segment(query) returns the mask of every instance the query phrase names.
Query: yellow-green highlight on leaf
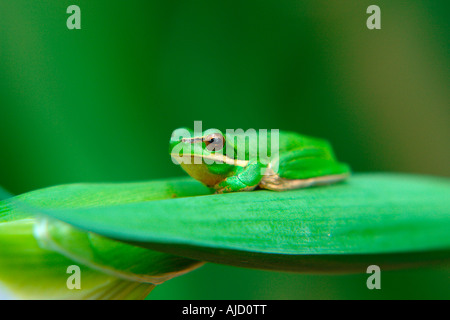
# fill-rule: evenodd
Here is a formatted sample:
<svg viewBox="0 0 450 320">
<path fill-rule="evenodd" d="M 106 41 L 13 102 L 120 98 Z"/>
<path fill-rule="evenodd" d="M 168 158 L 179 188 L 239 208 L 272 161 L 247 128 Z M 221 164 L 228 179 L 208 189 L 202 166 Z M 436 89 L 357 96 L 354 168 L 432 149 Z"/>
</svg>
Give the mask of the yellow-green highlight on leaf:
<svg viewBox="0 0 450 320">
<path fill-rule="evenodd" d="M 144 299 L 155 286 L 151 284 L 129 281 L 95 270 L 65 257 L 59 253 L 41 248 L 33 236 L 34 219 L 23 219 L 0 224 L 0 299 L 135 299 Z M 68 289 L 67 284 L 68 277 L 67 268 L 74 264 L 79 266 L 81 271 L 81 289 Z"/>
<path fill-rule="evenodd" d="M 145 297 L 155 285 L 199 267 L 204 263 L 123 243 L 77 229 L 65 223 L 40 216 L 41 209 L 49 206 L 53 208 L 89 208 L 101 206 L 203 194 L 210 191 L 200 184 L 188 179 L 179 184 L 180 180 L 153 181 L 146 183 L 112 184 L 81 184 L 58 186 L 35 191 L 0 202 L 0 292 L 2 298 L 39 299 L 140 299 Z M 82 273 L 82 290 L 69 290 L 66 286 L 66 280 L 70 275 L 66 273 L 67 267 L 74 264 L 80 265 Z"/>
<path fill-rule="evenodd" d="M 132 281 L 155 284 L 160 284 L 172 278 L 183 274 L 197 268 L 203 264 L 202 262 L 151 250 L 112 240 L 99 235 L 77 229 L 68 224 L 55 220 L 44 218 L 39 218 L 34 231 L 35 237 L 38 241 L 41 247 L 58 252 L 65 256 L 92 268 L 107 274 Z"/>
</svg>

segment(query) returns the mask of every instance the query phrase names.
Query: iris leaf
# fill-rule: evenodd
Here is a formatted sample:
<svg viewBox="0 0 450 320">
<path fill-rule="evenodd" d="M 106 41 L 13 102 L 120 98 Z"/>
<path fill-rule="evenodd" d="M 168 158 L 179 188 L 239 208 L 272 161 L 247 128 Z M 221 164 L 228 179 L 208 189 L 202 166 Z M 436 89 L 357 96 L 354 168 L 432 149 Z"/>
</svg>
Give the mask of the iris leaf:
<svg viewBox="0 0 450 320">
<path fill-rule="evenodd" d="M 202 262 L 151 250 L 112 240 L 93 233 L 77 229 L 63 222 L 39 215 L 43 208 L 97 208 L 102 206 L 170 198 L 182 196 L 192 196 L 209 192 L 207 188 L 191 180 L 186 181 L 182 180 L 173 181 L 169 179 L 165 181 L 154 181 L 146 183 L 116 184 L 81 184 L 58 186 L 35 191 L 9 199 L 0 202 L 0 298 L 43 299 L 134 299 L 143 298 L 152 290 L 155 285 L 199 267 Z M 66 285 L 66 280 L 70 275 L 66 273 L 67 267 L 74 264 L 80 266 L 82 275 L 82 290 L 69 290 Z"/>
<path fill-rule="evenodd" d="M 1 187 L 0 188 L 0 200 L 2 200 L 12 197 L 12 195 Z"/>
<path fill-rule="evenodd" d="M 57 197 L 55 202 L 51 201 L 52 189 L 43 189 L 39 197 L 29 197 L 34 206 L 41 206 L 40 212 L 49 217 L 60 220 L 86 231 L 131 244 L 192 259 L 262 269 L 315 272 L 360 271 L 369 264 L 397 268 L 436 263 L 448 263 L 450 256 L 450 196 L 450 183 L 448 179 L 422 176 L 377 173 L 371 174 L 356 174 L 344 183 L 329 186 L 281 192 L 261 191 L 214 195 L 191 180 L 172 180 L 173 188 L 200 196 L 158 200 L 145 197 L 142 192 L 135 202 L 130 195 L 130 201 L 91 207 L 70 208 L 84 199 L 77 199 L 76 194 L 89 195 L 97 191 L 93 187 L 87 192 L 83 186 L 74 187 L 77 191 L 72 190 L 71 205 Z M 97 201 L 110 197 L 107 193 L 96 196 Z M 123 185 L 124 190 L 131 187 Z M 40 197 L 47 199 L 41 202 Z"/>
<path fill-rule="evenodd" d="M 152 284 L 126 280 L 91 268 L 67 258 L 59 253 L 41 248 L 33 235 L 34 219 L 23 219 L 0 224 L 0 299 L 140 299 L 145 298 L 154 287 Z M 81 289 L 68 289 L 67 282 L 69 275 L 66 269 L 72 265 L 80 266 L 81 278 Z"/>
</svg>

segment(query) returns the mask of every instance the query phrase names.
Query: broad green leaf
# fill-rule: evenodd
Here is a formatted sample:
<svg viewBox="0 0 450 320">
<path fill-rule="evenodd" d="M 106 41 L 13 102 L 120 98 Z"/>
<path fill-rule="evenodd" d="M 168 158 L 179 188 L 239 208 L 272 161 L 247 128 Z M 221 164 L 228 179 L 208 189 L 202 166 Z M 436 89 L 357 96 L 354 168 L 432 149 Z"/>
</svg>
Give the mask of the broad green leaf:
<svg viewBox="0 0 450 320">
<path fill-rule="evenodd" d="M 51 187 L 30 192 L 0 202 L 0 222 L 12 220 L 31 216 L 40 212 L 38 208 L 70 208 L 93 207 L 109 205 L 116 205 L 130 203 L 200 195 L 210 193 L 209 189 L 198 182 L 188 178 L 180 178 L 178 179 L 158 180 L 149 182 L 127 183 L 74 184 Z"/>
<path fill-rule="evenodd" d="M 176 276 L 180 275 L 200 266 L 201 262 L 143 248 L 105 238 L 101 236 L 80 230 L 59 221 L 37 216 L 43 207 L 62 208 L 89 208 L 127 203 L 201 194 L 210 191 L 198 183 L 189 179 L 179 179 L 144 183 L 116 184 L 82 184 L 59 186 L 35 191 L 0 202 L 0 269 L 0 285 L 6 293 L 7 297 L 41 299 L 108 299 L 143 298 L 154 286 Z M 65 273 L 66 267 L 73 264 L 82 265 L 83 283 L 83 290 L 68 290 L 65 281 L 69 275 Z"/>
<path fill-rule="evenodd" d="M 145 298 L 154 287 L 152 284 L 129 281 L 98 271 L 73 261 L 56 252 L 40 248 L 33 234 L 34 219 L 23 219 L 0 224 L 0 299 L 140 299 Z M 67 274 L 67 268 L 74 264 L 79 266 L 81 271 L 81 289 L 69 289 L 66 283 L 71 274 Z"/>
<path fill-rule="evenodd" d="M 155 284 L 159 284 L 172 278 L 183 274 L 201 266 L 202 262 L 151 250 L 116 241 L 88 232 L 77 229 L 65 223 L 55 220 L 51 220 L 44 218 L 39 218 L 37 226 L 34 233 L 41 247 L 58 252 L 65 256 L 92 268 L 111 275 L 127 280 Z"/>
<path fill-rule="evenodd" d="M 194 259 L 243 266 L 279 270 L 302 271 L 359 271 L 369 263 L 390 267 L 405 267 L 413 265 L 436 263 L 447 263 L 450 257 L 450 238 L 448 234 L 450 227 L 450 183 L 448 179 L 408 175 L 386 174 L 356 174 L 344 183 L 329 186 L 281 192 L 260 191 L 148 201 L 131 201 L 132 203 L 73 209 L 69 207 L 54 209 L 51 201 L 45 203 L 42 213 L 82 229 L 110 238 L 152 249 Z"/>
</svg>

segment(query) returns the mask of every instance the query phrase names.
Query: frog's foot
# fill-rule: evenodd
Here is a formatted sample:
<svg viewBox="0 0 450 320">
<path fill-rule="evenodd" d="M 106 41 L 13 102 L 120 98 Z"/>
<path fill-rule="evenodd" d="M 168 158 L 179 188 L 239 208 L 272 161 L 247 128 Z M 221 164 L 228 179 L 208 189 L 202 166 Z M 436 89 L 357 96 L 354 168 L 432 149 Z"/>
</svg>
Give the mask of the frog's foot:
<svg viewBox="0 0 450 320">
<path fill-rule="evenodd" d="M 214 186 L 214 188 L 218 194 L 225 193 L 237 192 L 246 191 L 251 191 L 255 189 L 258 185 L 258 184 L 250 186 L 249 186 L 242 181 L 240 180 L 238 176 L 233 176 L 226 179 L 218 184 Z"/>
</svg>

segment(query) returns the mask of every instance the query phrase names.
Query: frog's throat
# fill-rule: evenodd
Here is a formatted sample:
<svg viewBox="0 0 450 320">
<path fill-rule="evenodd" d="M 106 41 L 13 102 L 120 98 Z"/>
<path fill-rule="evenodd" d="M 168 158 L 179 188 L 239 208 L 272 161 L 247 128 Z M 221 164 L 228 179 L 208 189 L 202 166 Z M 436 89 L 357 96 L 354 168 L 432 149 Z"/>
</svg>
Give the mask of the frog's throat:
<svg viewBox="0 0 450 320">
<path fill-rule="evenodd" d="M 202 155 L 189 155 L 185 157 L 184 156 L 180 156 L 176 154 L 172 154 L 172 155 L 175 159 L 180 158 L 190 158 L 191 164 L 197 164 L 194 158 L 201 159 L 206 159 L 220 163 L 225 163 L 230 165 L 242 167 L 246 167 L 249 161 L 245 160 L 233 159 L 228 157 L 225 155 L 218 154 Z M 203 164 L 201 163 L 199 162 L 199 164 Z"/>
<path fill-rule="evenodd" d="M 210 172 L 207 167 L 204 163 L 198 164 L 192 164 L 194 163 L 189 164 L 181 163 L 181 167 L 193 178 L 203 183 L 209 187 L 212 187 L 224 180 L 227 176 L 223 174 L 215 174 Z"/>
</svg>

